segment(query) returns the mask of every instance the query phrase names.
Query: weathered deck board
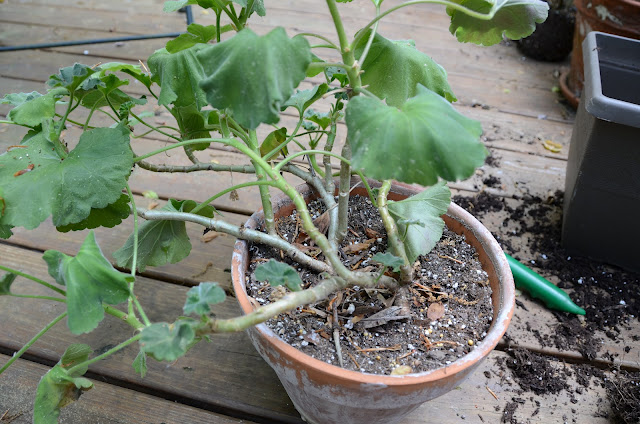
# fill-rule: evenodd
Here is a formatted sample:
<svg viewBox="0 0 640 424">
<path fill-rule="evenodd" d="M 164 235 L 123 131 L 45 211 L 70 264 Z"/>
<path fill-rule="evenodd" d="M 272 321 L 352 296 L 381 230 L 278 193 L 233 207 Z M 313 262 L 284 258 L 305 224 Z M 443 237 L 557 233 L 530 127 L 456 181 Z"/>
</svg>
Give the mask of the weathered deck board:
<svg viewBox="0 0 640 424">
<path fill-rule="evenodd" d="M 148 267 L 143 275 L 153 278 L 189 285 L 194 285 L 202 281 L 215 281 L 226 287 L 230 287 L 230 274 L 229 269 L 234 242 L 234 238 L 225 234 L 220 234 L 214 239 L 210 239 L 214 233 L 209 233 L 207 237 L 203 237 L 203 227 L 187 222 L 187 232 L 193 247 L 190 255 L 178 264 L 170 264 L 159 267 Z M 27 231 L 22 228 L 16 228 L 9 242 L 34 250 L 42 250 L 54 249 L 69 255 L 76 255 L 89 230 L 78 231 L 63 233 L 58 232 L 48 219 L 35 230 Z M 129 217 L 124 223 L 112 229 L 100 228 L 94 230 L 96 238 L 106 257 L 115 263 L 112 254 L 123 245 L 133 230 L 133 218 Z M 224 216 L 227 221 L 239 226 L 247 220 L 247 216 L 224 212 Z M 141 208 L 146 208 L 152 201 L 148 199 L 136 196 L 136 205 Z M 162 207 L 166 202 L 159 199 L 158 208 Z"/>
<path fill-rule="evenodd" d="M 81 423 L 121 424 L 125 423 L 150 424 L 163 422 L 168 424 L 179 423 L 207 424 L 211 423 L 230 424 L 251 424 L 252 422 L 245 419 L 238 419 L 163 399 L 155 396 L 93 380 L 94 388 L 84 393 L 80 401 L 61 409 L 60 424 Z M 33 406 L 38 381 L 50 368 L 27 360 L 18 360 L 0 379 L 0 416 L 5 417 L 1 422 L 10 422 L 14 424 L 29 424 L 33 422 Z M 0 364 L 4 364 L 10 357 L 0 354 Z"/>
</svg>

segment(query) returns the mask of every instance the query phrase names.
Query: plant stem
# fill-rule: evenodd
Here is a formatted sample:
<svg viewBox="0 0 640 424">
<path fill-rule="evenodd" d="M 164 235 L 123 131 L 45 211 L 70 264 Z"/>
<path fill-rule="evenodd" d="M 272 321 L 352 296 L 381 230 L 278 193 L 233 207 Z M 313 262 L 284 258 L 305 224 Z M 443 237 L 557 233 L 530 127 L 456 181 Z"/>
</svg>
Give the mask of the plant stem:
<svg viewBox="0 0 640 424">
<path fill-rule="evenodd" d="M 171 144 L 162 148 L 156 150 L 142 155 L 134 158 L 134 162 L 138 162 L 158 154 L 163 153 L 170 150 L 182 147 L 186 145 L 207 142 L 217 142 L 222 144 L 236 146 L 235 140 L 223 138 L 224 139 L 203 138 L 201 139 L 196 139 L 181 141 L 178 143 Z"/>
<path fill-rule="evenodd" d="M 237 332 L 263 322 L 282 313 L 294 309 L 299 306 L 316 302 L 326 298 L 332 293 L 347 286 L 346 281 L 339 278 L 333 277 L 325 280 L 313 287 L 301 291 L 289 293 L 279 300 L 262 306 L 247 315 L 226 319 L 211 320 L 206 330 L 213 333 L 220 332 Z"/>
<path fill-rule="evenodd" d="M 232 191 L 243 188 L 247 187 L 264 185 L 269 186 L 277 186 L 271 181 L 266 180 L 264 181 L 253 181 L 236 185 L 228 188 L 222 191 L 207 199 L 198 205 L 193 209 L 189 212 L 195 214 L 208 205 L 212 203 L 217 199 L 222 196 Z"/>
<path fill-rule="evenodd" d="M 86 361 L 80 363 L 68 369 L 67 373 L 71 375 L 79 370 L 83 369 L 89 366 L 94 363 L 99 361 L 111 355 L 129 345 L 137 341 L 141 338 L 142 334 L 138 334 L 110 349 L 102 354 L 95 357 Z"/>
<path fill-rule="evenodd" d="M 348 228 L 348 207 L 350 188 L 351 169 L 349 161 L 341 162 L 338 199 L 338 219 L 337 242 L 340 243 L 346 237 Z M 348 140 L 343 147 L 342 156 L 350 159 L 351 155 L 351 149 Z"/>
<path fill-rule="evenodd" d="M 276 235 L 275 219 L 271 201 L 271 197 L 268 186 L 263 184 L 259 186 L 260 195 L 264 216 L 264 221 L 265 231 L 271 235 Z M 257 180 L 260 181 L 266 181 L 267 178 L 266 169 L 253 160 L 252 161 L 256 172 Z M 251 149 L 255 154 L 260 155 L 256 130 L 251 130 L 249 134 L 250 138 Z"/>
<path fill-rule="evenodd" d="M 276 172 L 280 172 L 283 166 L 290 162 L 297 157 L 301 156 L 319 154 L 323 154 L 323 155 L 335 157 L 339 159 L 344 163 L 345 162 L 349 163 L 349 161 L 341 155 L 323 150 L 304 150 L 290 155 L 286 158 L 277 164 L 273 169 Z"/>
<path fill-rule="evenodd" d="M 325 189 L 333 196 L 335 189 L 335 183 L 332 174 L 331 160 L 329 155 L 323 155 L 323 162 L 325 173 Z M 328 134 L 327 139 L 324 150 L 328 152 L 332 152 L 337 132 L 337 119 L 338 113 L 334 112 L 332 115 L 331 124 L 330 130 Z"/>
<path fill-rule="evenodd" d="M 267 245 L 283 251 L 283 253 L 295 260 L 299 263 L 319 272 L 331 272 L 332 268 L 325 263 L 312 258 L 303 252 L 279 237 L 241 226 L 236 226 L 222 220 L 213 218 L 209 218 L 191 213 L 179 212 L 174 212 L 159 210 L 149 210 L 147 211 L 139 210 L 139 215 L 143 218 L 149 220 L 167 220 L 192 222 L 203 226 L 212 230 L 228 234 L 240 239 Z"/>
<path fill-rule="evenodd" d="M 389 213 L 388 206 L 387 197 L 391 187 L 391 180 L 384 180 L 378 194 L 378 209 L 387 233 L 387 237 L 389 245 L 394 255 L 399 257 L 405 262 L 400 268 L 401 271 L 400 284 L 407 284 L 411 282 L 413 275 L 412 264 L 410 264 L 404 245 L 403 241 L 400 237 L 397 227 L 393 218 Z"/>
<path fill-rule="evenodd" d="M 185 166 L 181 165 L 160 165 L 152 164 L 144 161 L 140 161 L 136 163 L 142 168 L 153 172 L 172 173 L 186 173 L 202 171 L 227 172 L 247 173 L 245 174 L 255 173 L 255 168 L 251 165 L 226 165 L 211 163 L 207 163 L 201 162 L 197 164 L 189 165 Z"/>
<path fill-rule="evenodd" d="M 58 301 L 56 302 L 66 303 L 66 299 L 54 297 L 37 295 L 27 295 L 10 293 L 10 296 L 20 298 L 38 299 L 43 300 Z"/>
<path fill-rule="evenodd" d="M 314 37 L 324 41 L 329 44 L 333 46 L 336 50 L 339 50 L 339 47 L 328 38 L 318 34 L 312 33 L 300 33 L 296 36 L 301 36 Z"/>
<path fill-rule="evenodd" d="M 365 61 L 371 46 L 376 34 L 379 22 L 380 21 L 376 21 L 371 32 L 370 36 L 364 49 L 359 59 L 360 64 L 364 64 Z M 380 6 L 378 3 L 376 6 L 376 16 L 380 16 Z M 355 46 L 355 44 L 352 45 Z"/>
<path fill-rule="evenodd" d="M 139 233 L 139 227 L 137 209 L 134 197 L 129 185 L 126 184 L 127 193 L 129 197 L 132 206 L 134 218 L 133 251 L 131 275 L 135 278 L 137 268 Z M 134 289 L 135 281 L 132 281 L 129 285 L 130 292 L 128 305 L 129 307 L 129 314 L 135 316 L 133 306 L 134 304 L 143 321 L 147 326 L 151 324 L 143 309 L 134 293 Z"/>
<path fill-rule="evenodd" d="M 55 318 L 48 324 L 30 340 L 17 352 L 11 357 L 7 363 L 0 368 L 0 375 L 14 362 L 22 356 L 36 341 L 48 331 L 56 324 L 60 321 L 67 316 L 67 310 Z"/>
<path fill-rule="evenodd" d="M 344 65 L 345 65 L 351 88 L 357 93 L 362 85 L 360 75 L 360 67 L 355 59 L 352 45 L 349 45 L 346 32 L 343 25 L 335 0 L 326 0 L 327 4 L 329 8 L 340 43 L 340 49 Z"/>
<path fill-rule="evenodd" d="M 178 141 L 182 141 L 180 138 L 163 131 L 156 127 L 150 124 L 149 124 L 143 120 L 141 118 L 131 111 L 129 111 L 130 115 L 132 116 L 142 124 L 150 129 L 168 137 L 172 138 Z"/>
<path fill-rule="evenodd" d="M 129 314 L 122 311 L 111 306 L 107 305 L 103 305 L 104 311 L 109 314 L 125 322 L 133 328 L 139 330 L 146 326 L 141 322 L 138 319 L 134 314 Z"/>
<path fill-rule="evenodd" d="M 0 265 L 0 270 L 3 270 L 7 272 L 12 273 L 17 275 L 28 279 L 46 287 L 66 297 L 66 291 L 52 285 L 36 277 L 22 272 L 11 268 Z"/>
</svg>

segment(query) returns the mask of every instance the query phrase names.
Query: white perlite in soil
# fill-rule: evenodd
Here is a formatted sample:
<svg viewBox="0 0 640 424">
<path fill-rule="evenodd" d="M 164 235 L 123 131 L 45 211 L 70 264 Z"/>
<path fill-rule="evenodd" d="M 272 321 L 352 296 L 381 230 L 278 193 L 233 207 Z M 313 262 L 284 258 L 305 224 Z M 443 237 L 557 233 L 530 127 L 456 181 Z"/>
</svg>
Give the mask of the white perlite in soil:
<svg viewBox="0 0 640 424">
<path fill-rule="evenodd" d="M 336 294 L 326 300 L 313 305 L 308 305 L 268 321 L 267 325 L 286 342 L 310 356 L 347 369 L 376 374 L 401 374 L 422 372 L 450 364 L 472 350 L 485 336 L 491 324 L 493 312 L 488 276 L 479 263 L 475 249 L 467 244 L 462 237 L 446 229 L 442 238 L 432 251 L 414 264 L 415 282 L 397 294 L 385 288 L 365 289 L 355 287 Z M 386 250 L 386 234 L 378 212 L 368 198 L 356 196 L 350 199 L 350 228 L 348 236 L 342 245 L 342 260 L 349 269 L 373 272 L 381 270 L 381 265 L 369 260 L 372 255 Z M 265 260 L 273 257 L 293 265 L 300 273 L 306 288 L 318 281 L 317 275 L 281 256 L 275 249 L 255 245 L 250 248 L 252 258 L 247 275 L 248 293 L 260 305 L 279 299 L 286 291 L 283 287 L 274 288 L 253 278 L 254 268 Z M 316 253 L 301 230 L 295 213 L 278 221 L 278 233 L 290 242 L 297 241 L 308 247 L 312 255 Z M 322 214 L 322 203 L 315 202 L 310 206 L 314 219 Z M 342 354 L 341 360 L 337 356 L 336 337 Z M 323 259 L 321 252 L 316 258 Z"/>
</svg>

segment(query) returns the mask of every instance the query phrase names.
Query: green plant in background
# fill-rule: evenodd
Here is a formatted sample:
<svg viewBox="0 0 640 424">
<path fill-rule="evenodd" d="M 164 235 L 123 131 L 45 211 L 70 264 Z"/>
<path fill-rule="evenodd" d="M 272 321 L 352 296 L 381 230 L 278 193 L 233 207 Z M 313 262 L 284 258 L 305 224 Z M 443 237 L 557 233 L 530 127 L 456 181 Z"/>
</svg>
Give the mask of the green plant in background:
<svg viewBox="0 0 640 424">
<path fill-rule="evenodd" d="M 427 3 L 443 4 L 451 18 L 450 32 L 461 41 L 491 46 L 506 37 L 516 39 L 529 35 L 546 16 L 548 5 L 540 0 L 413 0 L 382 9 L 383 0 L 372 0 L 374 17 L 349 40 L 337 5 L 348 1 L 325 0 L 335 26 L 337 41 L 307 32 L 290 38 L 281 27 L 261 36 L 246 27 L 249 16 L 266 14 L 263 0 L 182 0 L 165 2 L 167 13 L 192 4 L 213 10 L 218 24 L 210 26 L 191 24 L 186 32 L 149 57 L 148 68 L 120 63 L 108 63 L 93 67 L 78 64 L 62 69 L 48 80 L 46 93 L 7 94 L 2 101 L 13 106 L 5 122 L 25 127 L 26 135 L 0 156 L 0 237 L 9 238 L 13 227 L 35 228 L 50 216 L 59 232 L 117 226 L 132 213 L 135 224 L 130 238 L 114 255 L 118 265 L 132 270 L 128 275 L 115 270 L 103 255 L 91 231 L 75 258 L 53 250 L 43 255 L 55 285 L 1 264 L 0 295 L 19 296 L 10 290 L 17 275 L 46 286 L 56 295 L 41 298 L 66 304 L 66 311 L 46 326 L 1 369 L 1 373 L 54 324 L 65 318 L 73 335 L 94 330 L 107 314 L 126 321 L 136 334 L 110 350 L 93 358 L 87 345 L 70 345 L 59 363 L 44 376 L 38 388 L 33 420 L 40 423 L 56 422 L 61 407 L 74 400 L 92 384 L 83 376 L 89 365 L 135 342 L 141 350 L 132 367 L 144 377 L 147 357 L 170 362 L 185 354 L 195 343 L 213 333 L 239 331 L 301 305 L 315 302 L 343 288 L 383 285 L 399 291 L 412 279 L 412 265 L 419 255 L 427 253 L 440 238 L 444 224 L 440 217 L 450 204 L 450 193 L 444 183 L 470 177 L 488 153 L 480 142 L 481 124 L 459 114 L 450 103 L 456 100 L 444 69 L 408 41 L 390 41 L 377 31 L 379 21 L 401 8 Z M 272 260 L 256 269 L 256 278 L 287 287 L 287 296 L 246 316 L 220 320 L 211 315 L 213 305 L 225 300 L 225 292 L 216 282 L 204 282 L 188 291 L 183 316 L 172 323 L 151 323 L 134 294 L 137 271 L 183 260 L 191 249 L 184 222 L 194 222 L 206 228 L 275 247 L 304 266 L 323 273 L 323 281 L 306 290 L 294 267 Z M 336 248 L 346 234 L 349 182 L 352 175 L 360 176 L 383 220 L 389 241 L 388 252 L 375 256 L 382 265 L 400 271 L 397 279 L 375 272 L 350 271 L 341 262 Z M 255 174 L 254 181 L 226 187 L 201 187 L 212 192 L 205 202 L 172 199 L 160 210 L 138 209 L 128 184 L 134 165 L 149 172 L 231 172 Z M 324 252 L 325 262 L 313 258 L 276 235 L 269 189 L 285 192 L 296 206 L 305 232 Z M 265 215 L 264 233 L 227 223 L 211 205 L 219 197 L 250 186 L 258 186 Z M 315 226 L 303 199 L 283 175 L 292 174 L 315 187 L 330 213 L 327 236 Z M 154 126 L 139 111 L 148 101 L 125 93 L 122 88 L 135 79 L 148 89 L 150 98 L 176 118 L 172 125 Z M 250 164 L 228 165 L 200 162 L 196 153 L 213 145 L 226 146 L 246 156 Z M 431 187 L 407 200 L 394 202 L 387 199 L 392 179 Z M 173 142 L 153 152 L 137 155 L 135 139 L 155 131 Z M 190 165 L 157 165 L 146 160 L 172 149 L 181 149 Z M 281 112 L 288 109 L 297 111 L 298 121 L 294 128 L 279 126 Z M 348 139 L 339 153 L 334 150 L 339 121 L 345 120 Z M 325 81 L 307 90 L 295 90 L 306 77 L 324 76 Z M 70 123 L 83 129 L 79 139 L 67 142 L 62 135 Z M 327 49 L 339 53 L 340 61 L 325 61 L 318 55 Z M 271 125 L 272 131 L 262 140 L 258 138 L 258 126 Z M 328 112 L 321 113 L 311 107 L 330 98 Z M 335 184 L 331 160 L 340 161 L 339 183 Z M 96 128 L 96 115 L 108 116 L 111 124 Z M 380 190 L 370 190 L 366 178 L 382 180 Z"/>
</svg>

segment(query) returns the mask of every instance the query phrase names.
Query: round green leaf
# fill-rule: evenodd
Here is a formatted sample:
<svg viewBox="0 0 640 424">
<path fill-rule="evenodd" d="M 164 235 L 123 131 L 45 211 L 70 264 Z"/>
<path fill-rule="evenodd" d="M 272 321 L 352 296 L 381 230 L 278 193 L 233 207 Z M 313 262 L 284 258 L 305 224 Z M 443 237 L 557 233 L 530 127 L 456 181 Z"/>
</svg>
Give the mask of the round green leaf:
<svg viewBox="0 0 640 424">
<path fill-rule="evenodd" d="M 451 181 L 467 178 L 473 174 L 476 168 L 482 165 L 487 154 L 487 150 L 479 140 L 482 130 L 480 124 L 459 114 L 445 99 L 425 87 L 419 86 L 418 95 L 406 101 L 400 109 L 385 104 L 376 99 L 360 96 L 350 99 L 346 109 L 346 121 L 348 129 L 348 140 L 352 147 L 352 164 L 354 168 L 363 170 L 368 177 L 376 179 L 394 179 L 408 183 L 416 183 L 427 186 L 435 184 L 439 177 Z"/>
<path fill-rule="evenodd" d="M 295 88 L 306 77 L 306 70 L 311 61 L 310 47 L 306 39 L 299 37 L 289 38 L 283 28 L 277 28 L 263 36 L 259 36 L 249 29 L 244 29 L 229 40 L 202 49 L 197 55 L 207 77 L 199 84 L 206 93 L 207 101 L 216 109 L 227 109 L 240 125 L 250 129 L 256 129 L 261 122 L 271 124 L 279 122 L 279 114 L 286 101 L 292 96 Z"/>
<path fill-rule="evenodd" d="M 189 48 L 171 54 L 165 49 L 157 50 L 148 60 L 149 69 L 152 73 L 152 80 L 160 85 L 161 89 L 158 101 L 160 105 L 190 106 L 195 104 L 198 110 L 206 105 L 205 93 L 200 89 L 198 84 L 205 77 L 201 64 L 196 58 L 196 53 L 207 46 L 204 44 L 196 44 Z"/>
<path fill-rule="evenodd" d="M 119 224 L 130 215 L 131 212 L 129 204 L 129 196 L 123 193 L 118 200 L 104 208 L 96 209 L 91 209 L 89 216 L 85 219 L 77 223 L 57 227 L 57 230 L 61 232 L 75 231 L 87 229 L 92 229 L 102 227 L 112 228 Z"/>
<path fill-rule="evenodd" d="M 418 83 L 435 92 L 452 103 L 457 100 L 448 83 L 446 71 L 430 57 L 416 49 L 413 41 L 391 41 L 376 33 L 365 61 L 361 65 L 364 72 L 362 76 L 362 84 L 368 86 L 368 90 L 386 101 L 388 105 L 401 107 L 407 99 L 418 94 Z M 360 57 L 368 40 L 371 31 L 369 29 L 360 40 L 355 52 L 356 58 Z"/>
<path fill-rule="evenodd" d="M 164 323 L 156 323 L 143 329 L 140 341 L 141 350 L 160 361 L 174 361 L 185 354 L 191 344 L 195 339 L 195 332 L 192 327 L 190 322 L 182 321 L 178 321 L 172 324 Z"/>
<path fill-rule="evenodd" d="M 187 298 L 183 310 L 186 315 L 193 313 L 200 315 L 205 315 L 212 311 L 211 310 L 210 305 L 220 303 L 224 301 L 226 297 L 224 290 L 216 283 L 208 282 L 204 282 L 190 289 L 187 293 Z"/>
<path fill-rule="evenodd" d="M 0 225 L 13 226 L 23 226 L 28 229 L 34 229 L 50 215 L 55 226 L 63 226 L 79 222 L 88 217 L 92 209 L 101 209 L 117 201 L 121 196 L 133 164 L 133 156 L 129 144 L 129 130 L 122 125 L 115 128 L 99 128 L 87 131 L 82 134 L 77 145 L 64 160 L 56 154 L 44 131 L 36 134 L 22 143 L 28 147 L 13 149 L 0 156 L 0 184 L 3 188 L 3 194 L 5 205 L 4 215 L 0 216 Z"/>
<path fill-rule="evenodd" d="M 88 370 L 85 366 L 70 374 L 67 369 L 87 360 L 91 350 L 86 344 L 73 344 L 67 349 L 59 362 L 43 376 L 37 388 L 33 412 L 33 422 L 41 424 L 57 424 L 61 408 L 77 400 L 83 391 L 93 388 L 93 382 L 81 376 Z"/>
<path fill-rule="evenodd" d="M 297 271 L 291 266 L 273 259 L 271 259 L 267 262 L 263 263 L 256 268 L 254 274 L 257 281 L 267 281 L 272 286 L 277 286 L 284 285 L 292 291 L 297 291 L 301 290 L 302 281 Z"/>
<path fill-rule="evenodd" d="M 461 42 L 469 42 L 487 46 L 496 44 L 502 41 L 504 37 L 515 40 L 529 36 L 536 28 L 536 23 L 543 23 L 547 17 L 549 7 L 547 2 L 540 0 L 498 0 L 496 6 L 497 10 L 492 19 L 488 20 L 479 19 L 468 15 L 464 12 L 450 7 L 446 9 L 451 18 L 450 32 Z M 494 1 L 484 0 L 456 0 L 457 3 L 477 12 L 486 14 L 491 11 Z"/>
<path fill-rule="evenodd" d="M 0 101 L 0 104 L 7 103 L 15 107 L 8 113 L 8 118 L 17 124 L 35 127 L 43 123 L 43 121 L 54 117 L 55 113 L 55 105 L 58 99 L 68 92 L 63 88 L 55 88 L 50 90 L 44 96 L 37 92 L 8 94 Z"/>
<path fill-rule="evenodd" d="M 185 221 L 160 220 L 156 221 L 144 221 L 139 228 L 137 269 L 141 272 L 145 270 L 147 266 L 160 266 L 169 263 L 177 263 L 188 256 L 192 247 L 186 231 Z M 117 264 L 122 267 L 131 268 L 133 263 L 134 238 L 132 233 L 127 240 L 124 245 L 113 254 Z M 178 201 L 172 199 L 161 209 L 173 212 L 189 212 L 195 207 L 196 203 L 190 200 L 186 201 Z M 214 211 L 212 207 L 206 207 L 197 214 L 212 218 Z"/>
<path fill-rule="evenodd" d="M 444 227 L 444 222 L 441 217 L 447 210 L 450 203 L 450 191 L 442 182 L 402 201 L 389 201 L 388 210 L 396 222 L 400 236 L 404 241 L 405 249 L 410 263 L 414 263 L 418 256 L 428 254 L 441 237 Z"/>
<path fill-rule="evenodd" d="M 12 273 L 6 273 L 0 277 L 0 295 L 8 295 L 12 294 L 10 288 L 15 279 L 16 279 L 17 275 Z"/>
<path fill-rule="evenodd" d="M 71 257 L 54 250 L 49 250 L 44 253 L 43 258 L 48 265 L 50 275 L 60 284 L 66 286 L 68 318 L 68 327 L 73 334 L 80 334 L 89 332 L 96 328 L 104 317 L 103 302 L 112 305 L 118 304 L 127 300 L 130 294 L 129 285 L 135 278 L 117 271 L 103 255 L 95 240 L 94 232 L 90 231 L 76 256 Z"/>
</svg>

